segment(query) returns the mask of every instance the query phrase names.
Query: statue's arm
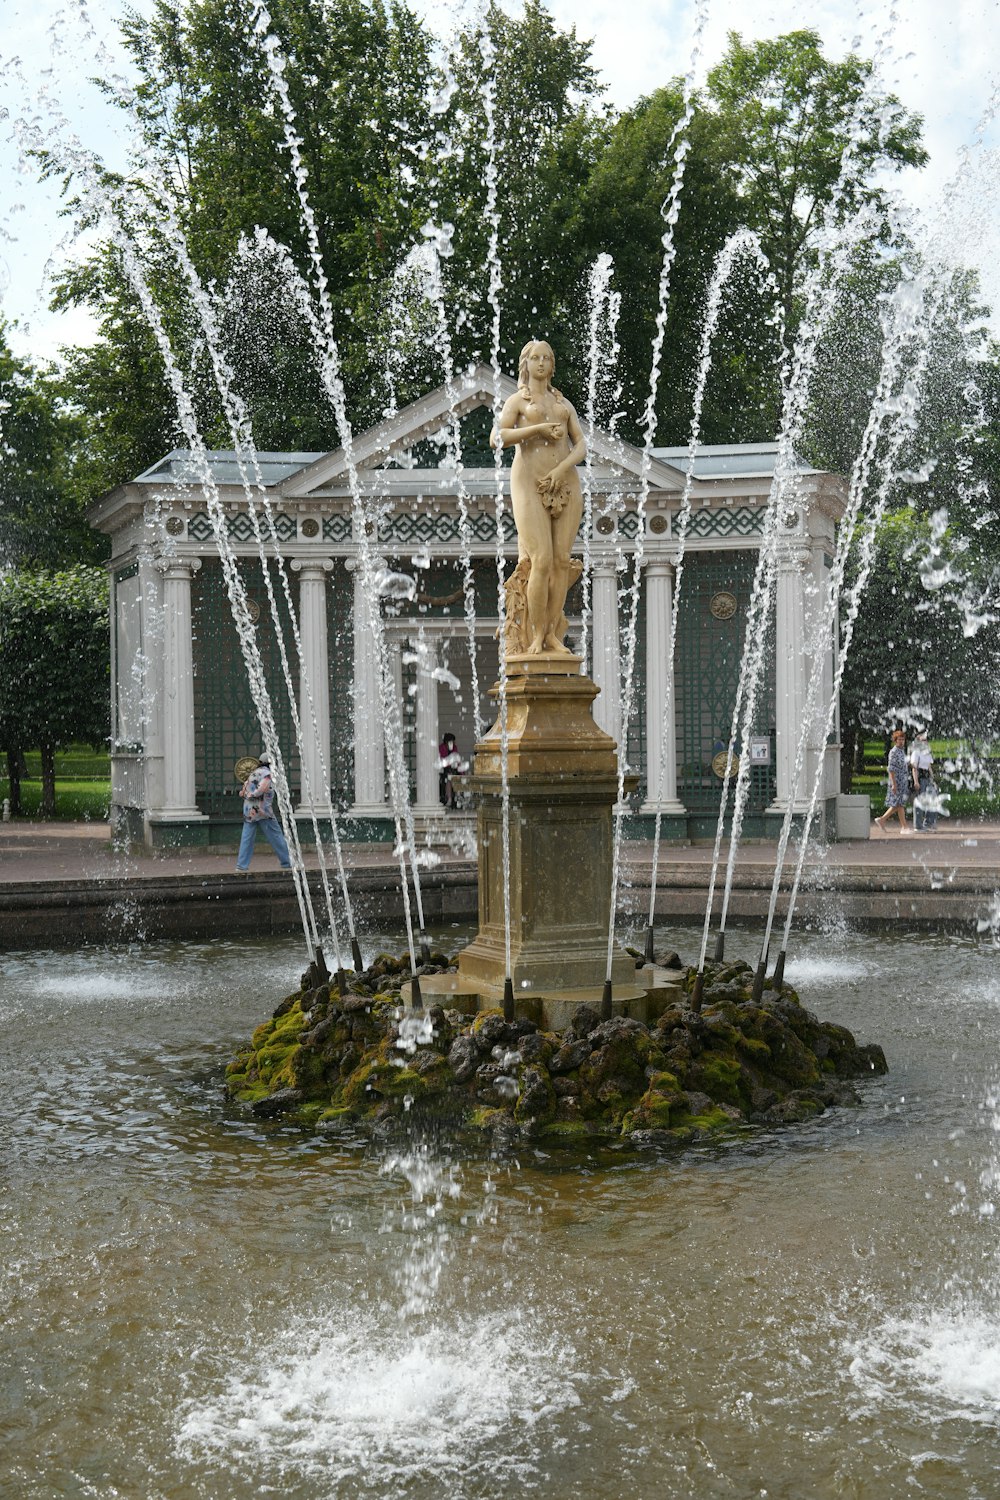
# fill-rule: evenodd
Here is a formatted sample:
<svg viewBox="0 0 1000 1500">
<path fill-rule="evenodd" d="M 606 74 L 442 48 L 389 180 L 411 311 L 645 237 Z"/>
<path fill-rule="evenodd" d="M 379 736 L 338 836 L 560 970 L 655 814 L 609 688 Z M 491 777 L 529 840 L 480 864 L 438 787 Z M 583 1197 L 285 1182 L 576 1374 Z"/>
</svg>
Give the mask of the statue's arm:
<svg viewBox="0 0 1000 1500">
<path fill-rule="evenodd" d="M 545 436 L 554 441 L 563 435 L 560 423 L 546 423 L 523 425 L 516 425 L 522 413 L 522 402 L 519 393 L 509 397 L 500 415 L 499 424 L 492 429 L 490 437 L 490 444 L 492 448 L 512 446 L 534 436 Z"/>
<path fill-rule="evenodd" d="M 567 425 L 567 437 L 570 444 L 570 450 L 553 469 L 548 477 L 556 480 L 568 473 L 586 457 L 586 442 L 575 410 L 569 402 L 562 398 L 569 411 Z"/>
</svg>

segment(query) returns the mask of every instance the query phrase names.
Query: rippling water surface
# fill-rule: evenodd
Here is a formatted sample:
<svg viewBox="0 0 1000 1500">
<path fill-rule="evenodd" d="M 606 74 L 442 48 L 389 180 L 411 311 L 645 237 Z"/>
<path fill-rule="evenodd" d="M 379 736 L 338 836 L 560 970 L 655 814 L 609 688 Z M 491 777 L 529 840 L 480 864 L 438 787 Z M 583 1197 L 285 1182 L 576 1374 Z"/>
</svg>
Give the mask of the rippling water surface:
<svg viewBox="0 0 1000 1500">
<path fill-rule="evenodd" d="M 382 1148 L 249 1121 L 222 1104 L 221 1074 L 234 1048 L 294 985 L 302 954 L 294 942 L 145 945 L 132 951 L 22 954 L 0 959 L 0 1082 L 3 1188 L 0 1204 L 0 1496 L 105 1500 L 402 1497 L 733 1497 L 997 1497 L 996 1431 L 1000 1414 L 1000 966 L 995 948 L 954 938 L 878 938 L 841 933 L 804 936 L 786 971 L 810 1008 L 885 1046 L 891 1074 L 866 1084 L 863 1105 L 787 1131 L 662 1159 L 616 1152 L 570 1159 L 528 1148 L 504 1162 L 428 1147 Z M 678 929 L 670 941 L 690 956 L 698 935 Z"/>
</svg>

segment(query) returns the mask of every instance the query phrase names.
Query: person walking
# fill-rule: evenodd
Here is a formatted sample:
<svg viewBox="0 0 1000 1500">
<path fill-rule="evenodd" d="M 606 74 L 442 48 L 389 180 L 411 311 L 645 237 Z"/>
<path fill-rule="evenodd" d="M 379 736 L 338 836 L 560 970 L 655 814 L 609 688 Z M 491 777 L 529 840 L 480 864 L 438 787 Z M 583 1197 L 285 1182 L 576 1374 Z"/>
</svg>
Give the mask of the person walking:
<svg viewBox="0 0 1000 1500">
<path fill-rule="evenodd" d="M 933 777 L 933 756 L 925 729 L 918 732 L 910 752 L 909 761 L 915 797 L 914 804 L 914 826 L 917 831 L 930 832 L 936 831 L 937 813 L 933 800 L 938 793 Z"/>
<path fill-rule="evenodd" d="M 882 815 L 876 818 L 875 822 L 881 831 L 885 831 L 885 824 L 894 812 L 898 815 L 901 836 L 913 836 L 913 831 L 906 826 L 906 804 L 910 785 L 905 748 L 905 732 L 901 729 L 895 729 L 892 735 L 892 747 L 889 753 L 887 765 L 888 777 L 886 807 Z"/>
<path fill-rule="evenodd" d="M 278 819 L 274 816 L 273 807 L 274 792 L 268 757 L 262 756 L 242 787 L 244 825 L 236 867 L 238 872 L 247 874 L 254 849 L 258 830 L 262 831 L 277 855 L 282 869 L 291 867 L 288 847 Z"/>
</svg>

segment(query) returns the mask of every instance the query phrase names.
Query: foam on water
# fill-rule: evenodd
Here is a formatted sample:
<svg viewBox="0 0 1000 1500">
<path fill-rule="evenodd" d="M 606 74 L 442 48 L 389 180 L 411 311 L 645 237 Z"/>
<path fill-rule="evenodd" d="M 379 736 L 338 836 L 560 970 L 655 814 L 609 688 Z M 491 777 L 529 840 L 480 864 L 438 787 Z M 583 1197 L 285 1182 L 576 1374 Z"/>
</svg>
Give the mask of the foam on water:
<svg viewBox="0 0 1000 1500">
<path fill-rule="evenodd" d="M 871 965 L 861 960 L 851 960 L 832 954 L 830 956 L 800 957 L 788 961 L 785 971 L 785 979 L 794 988 L 831 984 L 842 987 L 871 976 L 873 971 Z"/>
<path fill-rule="evenodd" d="M 319 1322 L 302 1321 L 229 1373 L 221 1389 L 190 1398 L 180 1409 L 176 1440 L 183 1457 L 197 1461 L 260 1464 L 322 1476 L 328 1483 L 359 1482 L 383 1495 L 387 1484 L 426 1474 L 490 1472 L 496 1465 L 528 1475 L 534 1470 L 532 1432 L 580 1402 L 575 1350 L 555 1335 L 545 1337 L 509 1312 L 462 1319 L 415 1334 L 410 1326 L 388 1327 L 386 1317 L 365 1309 Z M 551 1452 L 551 1434 L 544 1445 Z"/>
<path fill-rule="evenodd" d="M 995 1422 L 1000 1412 L 1000 1323 L 995 1316 L 962 1310 L 931 1312 L 912 1318 L 890 1318 L 854 1350 L 849 1372 L 866 1396 L 879 1406 L 922 1405 L 928 1400 L 933 1403 L 933 1418 L 958 1418 L 985 1423 Z"/>
</svg>

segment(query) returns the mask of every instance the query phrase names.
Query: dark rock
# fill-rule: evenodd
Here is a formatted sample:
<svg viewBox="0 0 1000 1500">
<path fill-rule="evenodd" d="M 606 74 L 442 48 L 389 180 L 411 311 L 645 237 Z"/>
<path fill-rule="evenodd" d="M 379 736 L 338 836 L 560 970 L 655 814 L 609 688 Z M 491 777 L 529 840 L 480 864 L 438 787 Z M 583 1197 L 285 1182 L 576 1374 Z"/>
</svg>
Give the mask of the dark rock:
<svg viewBox="0 0 1000 1500">
<path fill-rule="evenodd" d="M 573 1097 L 557 1097 L 555 1120 L 561 1123 L 571 1123 L 583 1121 L 580 1099 Z"/>
<path fill-rule="evenodd" d="M 778 1097 L 775 1091 L 760 1084 L 756 1084 L 751 1087 L 750 1094 L 750 1103 L 752 1111 L 756 1115 L 765 1116 L 777 1101 Z"/>
<path fill-rule="evenodd" d="M 592 1049 L 589 1036 L 576 1041 L 564 1044 L 553 1056 L 549 1065 L 549 1070 L 553 1075 L 562 1074 L 577 1070 L 590 1056 Z"/>
<path fill-rule="evenodd" d="M 807 1091 L 798 1091 L 790 1094 L 776 1103 L 765 1113 L 764 1118 L 767 1122 L 779 1124 L 799 1123 L 823 1112 L 824 1105 Z"/>
<path fill-rule="evenodd" d="M 672 950 L 656 958 L 656 963 L 660 968 L 678 970 L 684 967 L 683 963 L 676 951 Z"/>
<path fill-rule="evenodd" d="M 594 1046 L 601 1045 L 627 1043 L 638 1036 L 649 1036 L 648 1028 L 638 1020 L 629 1017 L 619 1016 L 602 1022 L 590 1032 L 589 1039 Z"/>
<path fill-rule="evenodd" d="M 683 1093 L 684 1108 L 691 1115 L 704 1115 L 713 1108 L 713 1102 L 706 1093 L 695 1090 L 688 1090 Z"/>
<path fill-rule="evenodd" d="M 554 1118 L 556 1109 L 556 1098 L 547 1074 L 537 1067 L 524 1067 L 520 1079 L 520 1094 L 514 1112 L 514 1117 L 518 1124 L 529 1124 L 536 1125 L 546 1123 Z"/>
<path fill-rule="evenodd" d="M 521 1037 L 518 1043 L 518 1049 L 524 1063 L 534 1063 L 548 1068 L 553 1054 L 552 1044 L 540 1033 L 536 1031 Z"/>
<path fill-rule="evenodd" d="M 588 1004 L 580 1004 L 574 1013 L 573 1019 L 570 1029 L 576 1038 L 581 1038 L 589 1034 L 599 1025 L 601 1020 L 599 1012 Z"/>
<path fill-rule="evenodd" d="M 468 1035 L 460 1035 L 454 1040 L 448 1054 L 448 1061 L 453 1071 L 457 1083 L 465 1083 L 472 1077 L 479 1065 L 479 1050 L 474 1039 Z"/>
<path fill-rule="evenodd" d="M 628 1139 L 645 1145 L 709 1139 L 750 1119 L 776 1125 L 809 1119 L 833 1105 L 849 1104 L 859 1097 L 849 1079 L 880 1074 L 887 1068 L 881 1047 L 860 1045 L 846 1028 L 819 1021 L 791 991 L 766 990 L 760 1005 L 750 999 L 751 968 L 738 963 L 706 965 L 706 1008 L 697 1016 L 689 1009 L 693 970 L 684 973 L 685 994 L 670 1004 L 653 1029 L 625 1016 L 602 1021 L 595 1006 L 578 1006 L 573 1022 L 562 1035 L 543 1031 L 528 1017 L 508 1023 L 496 1009 L 472 1018 L 436 1004 L 426 1012 L 434 1037 L 400 1057 L 397 1045 L 401 1011 L 394 995 L 410 966 L 384 957 L 371 968 L 374 996 L 356 979 L 343 1001 L 314 979 L 307 991 L 287 997 L 226 1068 L 227 1092 L 261 1119 L 305 1111 L 320 1123 L 349 1114 L 378 1131 L 396 1129 L 405 1099 L 425 1124 L 448 1121 L 491 1132 L 498 1143 L 551 1130 L 554 1139 Z"/>
<path fill-rule="evenodd" d="M 505 1020 L 502 1015 L 489 1013 L 476 1025 L 473 1033 L 481 1054 L 490 1054 L 496 1045 L 509 1046 L 516 1043 L 518 1034 L 510 1023 Z"/>
<path fill-rule="evenodd" d="M 676 1140 L 670 1131 L 657 1128 L 635 1130 L 629 1135 L 629 1142 L 638 1149 L 654 1149 L 675 1146 Z"/>
<path fill-rule="evenodd" d="M 360 1048 L 352 1042 L 347 1045 L 339 1055 L 339 1070 L 342 1077 L 347 1077 L 357 1068 L 361 1061 L 362 1055 Z"/>
<path fill-rule="evenodd" d="M 258 1118 L 273 1118 L 291 1110 L 304 1101 L 302 1091 L 296 1088 L 286 1087 L 267 1096 L 256 1100 L 251 1105 L 251 1113 Z"/>
<path fill-rule="evenodd" d="M 703 1006 L 711 1006 L 729 1002 L 738 1003 L 747 999 L 747 986 L 738 980 L 722 983 L 713 983 L 705 988 L 703 995 Z"/>
<path fill-rule="evenodd" d="M 339 1017 L 334 1015 L 326 1017 L 308 1032 L 304 1033 L 301 1038 L 303 1045 L 316 1047 L 322 1045 L 338 1025 Z"/>
</svg>

